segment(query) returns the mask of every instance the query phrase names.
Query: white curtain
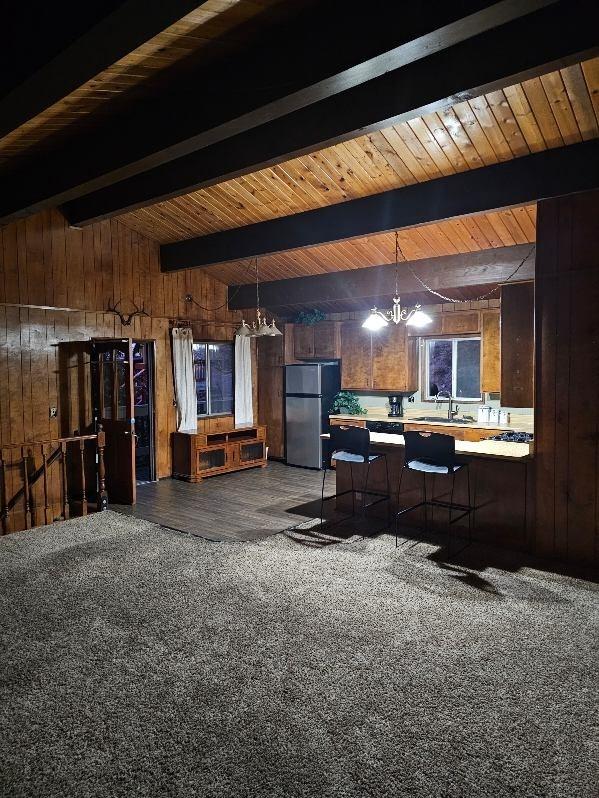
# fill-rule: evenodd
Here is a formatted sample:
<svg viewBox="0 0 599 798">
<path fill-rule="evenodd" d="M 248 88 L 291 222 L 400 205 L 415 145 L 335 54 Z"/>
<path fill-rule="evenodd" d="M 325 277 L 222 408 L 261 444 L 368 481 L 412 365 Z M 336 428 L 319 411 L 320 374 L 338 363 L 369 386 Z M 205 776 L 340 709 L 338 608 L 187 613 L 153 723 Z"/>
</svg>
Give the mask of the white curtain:
<svg viewBox="0 0 599 798">
<path fill-rule="evenodd" d="M 177 431 L 190 431 L 197 432 L 197 408 L 195 382 L 193 370 L 193 331 L 189 328 L 172 328 L 172 339 L 175 397 L 176 401 L 178 418 Z"/>
<path fill-rule="evenodd" d="M 253 420 L 252 387 L 252 367 L 250 341 L 249 337 L 241 336 L 235 336 L 235 425 L 252 424 Z"/>
</svg>

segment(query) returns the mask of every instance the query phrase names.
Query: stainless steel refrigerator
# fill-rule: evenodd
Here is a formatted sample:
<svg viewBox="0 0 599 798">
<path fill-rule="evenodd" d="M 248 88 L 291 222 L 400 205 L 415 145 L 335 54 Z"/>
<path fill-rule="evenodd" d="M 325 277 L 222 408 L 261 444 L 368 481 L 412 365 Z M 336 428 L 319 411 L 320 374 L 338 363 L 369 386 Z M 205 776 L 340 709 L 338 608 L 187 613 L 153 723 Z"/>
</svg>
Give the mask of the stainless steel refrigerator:
<svg viewBox="0 0 599 798">
<path fill-rule="evenodd" d="M 329 411 L 335 395 L 340 390 L 340 370 L 338 362 L 322 362 L 286 366 L 285 381 L 286 453 L 287 464 L 311 468 L 322 468 L 323 443 L 319 436 L 329 429 Z"/>
</svg>

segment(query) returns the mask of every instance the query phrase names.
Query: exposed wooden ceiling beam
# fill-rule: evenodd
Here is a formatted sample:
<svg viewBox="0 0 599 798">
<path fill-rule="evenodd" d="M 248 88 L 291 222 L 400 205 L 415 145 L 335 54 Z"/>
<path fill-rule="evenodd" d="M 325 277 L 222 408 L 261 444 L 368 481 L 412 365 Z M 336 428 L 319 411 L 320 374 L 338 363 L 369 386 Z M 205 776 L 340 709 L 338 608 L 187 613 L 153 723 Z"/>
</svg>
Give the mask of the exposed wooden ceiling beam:
<svg viewBox="0 0 599 798">
<path fill-rule="evenodd" d="M 260 284 L 260 300 L 262 305 L 270 309 L 315 303 L 325 300 L 329 302 L 362 300 L 372 302 L 378 299 L 391 297 L 394 289 L 395 267 L 392 263 L 373 267 L 267 282 Z M 455 288 L 502 283 L 509 278 L 521 262 L 522 264 L 513 280 L 534 280 L 534 246 L 526 244 L 471 253 L 418 260 L 409 263 L 413 270 L 428 286 L 441 292 Z M 255 286 L 249 285 L 229 286 L 229 310 L 239 310 L 255 307 Z M 402 295 L 423 292 L 423 286 L 412 276 L 405 262 L 400 265 L 400 280 L 399 285 Z"/>
<path fill-rule="evenodd" d="M 534 202 L 540 199 L 599 188 L 599 139 L 533 154 L 509 161 L 321 208 L 161 246 L 161 265 L 163 272 L 204 266 L 369 235 L 496 209 Z"/>
<path fill-rule="evenodd" d="M 371 0 L 370 15 L 384 21 L 365 36 L 354 15 L 340 14 L 338 2 L 319 2 L 281 30 L 267 30 L 263 39 L 220 66 L 214 62 L 168 84 L 151 101 L 132 103 L 129 111 L 68 143 L 52 157 L 43 157 L 6 176 L 0 208 L 0 221 L 6 221 L 50 204 L 64 203 L 210 148 L 207 160 L 192 164 L 186 161 L 176 187 L 171 186 L 167 193 L 181 193 L 209 180 L 214 183 L 229 173 L 244 171 L 263 161 L 319 146 L 324 141 L 351 136 L 364 126 L 380 126 L 401 115 L 459 93 L 492 83 L 558 59 L 587 57 L 598 43 L 589 29 L 592 0 L 527 0 L 492 3 L 471 0 L 439 4 L 424 16 L 418 6 Z M 64 209 L 73 224 L 91 221 L 91 212 L 78 213 L 72 204 Z M 253 151 L 249 151 L 243 135 L 256 129 Z M 153 201 L 166 192 L 154 187 L 145 201 Z M 309 47 L 310 60 L 290 57 L 289 53 L 306 53 Z M 342 48 L 330 45 L 343 40 Z"/>
<path fill-rule="evenodd" d="M 82 225 L 219 182 L 361 134 L 388 126 L 565 66 L 599 53 L 595 34 L 597 9 L 586 0 L 557 2 L 533 12 L 531 4 L 513 3 L 510 9 L 529 16 L 483 28 L 484 12 L 469 17 L 469 26 L 460 28 L 461 41 L 438 31 L 397 48 L 384 58 L 375 58 L 350 72 L 351 80 L 343 73 L 327 83 L 325 88 L 310 86 L 311 96 L 301 92 L 259 110 L 259 115 L 245 115 L 242 129 L 228 124 L 210 132 L 209 137 L 196 137 L 191 151 L 172 150 L 159 166 L 152 166 L 147 158 L 141 172 L 103 187 L 65 204 L 64 210 L 73 225 Z M 507 5 L 501 2 L 484 13 L 496 12 L 499 5 L 505 14 Z M 335 39 L 344 38 L 344 52 L 349 46 L 345 36 L 335 30 Z M 396 4 L 403 14 L 406 4 Z M 305 105 L 297 107 L 300 95 Z M 397 28 L 405 32 L 405 24 Z"/>
<path fill-rule="evenodd" d="M 128 0 L 105 16 L 36 72 L 0 100 L 0 138 L 15 129 L 55 103 L 194 9 L 204 4 L 205 0 Z"/>
</svg>

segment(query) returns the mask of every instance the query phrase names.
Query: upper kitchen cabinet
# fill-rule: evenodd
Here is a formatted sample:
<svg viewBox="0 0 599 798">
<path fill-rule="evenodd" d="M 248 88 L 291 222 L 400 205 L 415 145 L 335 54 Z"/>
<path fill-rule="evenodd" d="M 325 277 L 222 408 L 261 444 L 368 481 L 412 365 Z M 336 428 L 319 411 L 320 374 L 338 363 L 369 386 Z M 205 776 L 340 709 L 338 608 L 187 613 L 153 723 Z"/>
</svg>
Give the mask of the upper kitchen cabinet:
<svg viewBox="0 0 599 798">
<path fill-rule="evenodd" d="M 438 335 L 457 335 L 478 334 L 481 329 L 481 321 L 480 312 L 476 310 L 472 311 L 458 311 L 434 313 L 430 314 L 432 321 L 425 328 L 407 327 L 409 337 L 429 336 Z M 426 306 L 423 310 L 427 311 Z"/>
<path fill-rule="evenodd" d="M 464 311 L 455 311 L 441 314 L 442 330 L 442 335 L 462 335 L 479 333 L 480 329 L 480 315 L 478 311 L 462 312 Z"/>
<path fill-rule="evenodd" d="M 388 391 L 417 391 L 418 385 L 417 359 L 418 355 L 418 341 L 414 338 L 408 338 L 408 329 L 405 324 L 391 324 L 372 335 L 372 377 L 371 384 L 373 390 Z"/>
<path fill-rule="evenodd" d="M 294 349 L 294 355 L 296 359 L 309 359 L 313 358 L 326 359 L 336 359 L 340 357 L 340 322 L 325 321 L 313 325 L 295 324 L 293 329 Z"/>
<path fill-rule="evenodd" d="M 499 392 L 501 388 L 501 369 L 500 364 L 501 360 L 500 339 L 500 314 L 498 310 L 487 310 L 481 312 L 481 340 L 482 344 L 481 361 L 481 392 Z"/>
<path fill-rule="evenodd" d="M 257 347 L 257 360 L 258 368 L 275 367 L 281 367 L 285 364 L 284 349 L 284 336 L 262 336 L 256 339 Z"/>
<path fill-rule="evenodd" d="M 360 322 L 346 322 L 342 324 L 341 335 L 341 389 L 372 390 L 371 349 L 371 335 L 363 329 Z"/>
<path fill-rule="evenodd" d="M 530 282 L 502 286 L 501 294 L 501 404 L 508 407 L 533 407 L 534 403 L 534 284 Z"/>
<path fill-rule="evenodd" d="M 417 339 L 408 339 L 406 326 L 392 324 L 372 335 L 362 327 L 360 322 L 347 322 L 343 324 L 341 336 L 341 383 L 343 389 L 385 391 L 402 391 L 417 390 L 418 385 L 417 366 Z"/>
</svg>

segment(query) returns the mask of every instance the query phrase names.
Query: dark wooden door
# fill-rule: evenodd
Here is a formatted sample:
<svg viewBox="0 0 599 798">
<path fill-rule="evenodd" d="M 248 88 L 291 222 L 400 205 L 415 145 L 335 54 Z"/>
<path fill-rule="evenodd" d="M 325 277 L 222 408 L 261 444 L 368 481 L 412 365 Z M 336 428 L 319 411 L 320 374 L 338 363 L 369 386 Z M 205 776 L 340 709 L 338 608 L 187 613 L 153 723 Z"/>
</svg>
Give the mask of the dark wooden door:
<svg viewBox="0 0 599 798">
<path fill-rule="evenodd" d="M 106 437 L 105 459 L 106 475 L 106 485 L 109 502 L 124 504 L 134 504 L 136 500 L 135 442 L 136 442 L 133 400 L 133 343 L 131 339 L 94 339 L 91 345 L 91 368 L 95 424 L 102 424 Z"/>
</svg>

